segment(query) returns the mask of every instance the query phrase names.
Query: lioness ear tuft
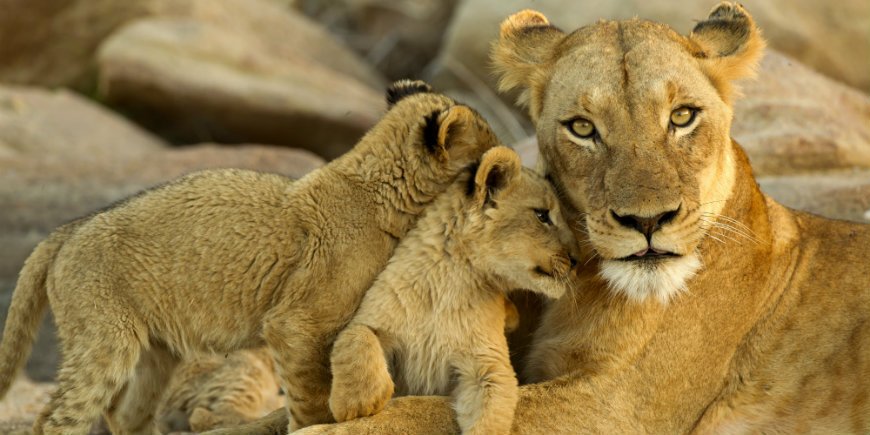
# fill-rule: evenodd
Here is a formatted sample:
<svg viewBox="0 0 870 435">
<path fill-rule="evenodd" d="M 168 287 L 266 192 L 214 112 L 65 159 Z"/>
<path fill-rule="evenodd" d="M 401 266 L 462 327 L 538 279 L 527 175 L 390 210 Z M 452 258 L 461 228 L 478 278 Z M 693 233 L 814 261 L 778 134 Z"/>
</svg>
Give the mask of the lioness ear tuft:
<svg viewBox="0 0 870 435">
<path fill-rule="evenodd" d="M 512 181 L 515 177 L 519 176 L 522 167 L 519 155 L 511 149 L 503 146 L 497 146 L 487 151 L 483 156 L 474 176 L 475 190 L 474 194 L 475 202 L 480 205 L 494 205 L 494 200 Z"/>
<path fill-rule="evenodd" d="M 726 102 L 730 103 L 733 95 L 732 81 L 741 78 L 753 75 L 764 50 L 765 43 L 753 19 L 743 7 L 736 3 L 723 1 L 712 10 L 707 19 L 698 23 L 688 38 L 701 49 L 695 53 L 700 65 Z"/>
<path fill-rule="evenodd" d="M 395 82 L 389 86 L 386 92 L 386 99 L 389 107 L 391 107 L 404 98 L 410 95 L 421 93 L 430 93 L 433 91 L 430 85 L 420 80 L 403 79 Z"/>
<path fill-rule="evenodd" d="M 499 39 L 492 46 L 490 57 L 495 71 L 499 77 L 499 90 L 504 91 L 515 89 L 521 89 L 518 99 L 519 104 L 529 106 L 530 117 L 535 121 L 540 112 L 540 94 L 545 81 L 543 64 L 548 61 L 555 45 L 564 37 L 564 33 L 550 24 L 546 17 L 538 11 L 524 10 L 510 16 L 501 23 Z"/>
</svg>

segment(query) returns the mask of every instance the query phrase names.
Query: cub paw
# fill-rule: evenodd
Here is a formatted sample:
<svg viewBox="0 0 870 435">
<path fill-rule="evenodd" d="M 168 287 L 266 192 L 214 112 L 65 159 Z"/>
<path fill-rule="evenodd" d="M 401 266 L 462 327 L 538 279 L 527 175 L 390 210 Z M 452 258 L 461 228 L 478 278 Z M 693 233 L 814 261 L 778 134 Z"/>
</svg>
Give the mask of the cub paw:
<svg viewBox="0 0 870 435">
<path fill-rule="evenodd" d="M 339 386 L 334 385 L 329 400 L 330 409 L 336 421 L 341 422 L 377 414 L 384 408 L 394 393 L 394 385 L 392 379 L 387 375 L 374 377 L 369 380 L 360 379 L 359 382 L 349 382 Z"/>
</svg>

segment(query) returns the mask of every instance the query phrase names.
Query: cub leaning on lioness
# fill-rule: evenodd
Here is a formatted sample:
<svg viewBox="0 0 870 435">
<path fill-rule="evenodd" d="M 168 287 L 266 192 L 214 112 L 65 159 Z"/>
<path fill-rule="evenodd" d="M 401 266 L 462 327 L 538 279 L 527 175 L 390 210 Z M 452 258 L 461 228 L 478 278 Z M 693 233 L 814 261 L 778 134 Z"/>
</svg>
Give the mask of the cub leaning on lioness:
<svg viewBox="0 0 870 435">
<path fill-rule="evenodd" d="M 400 395 L 446 395 L 452 391 L 459 424 L 465 434 L 508 434 L 518 397 L 517 379 L 510 362 L 505 333 L 505 292 L 522 287 L 557 299 L 569 288 L 575 240 L 560 211 L 557 196 L 544 178 L 521 166 L 519 155 L 506 147 L 496 147 L 485 153 L 479 166 L 460 179 L 434 202 L 398 246 L 386 268 L 369 289 L 349 326 L 337 337 L 331 357 L 333 380 L 329 406 L 339 422 L 380 412 L 395 390 Z"/>
<path fill-rule="evenodd" d="M 223 352 L 262 345 L 270 347 L 288 400 L 292 428 L 331 421 L 327 402 L 330 383 L 328 349 L 334 338 L 351 317 L 363 295 L 386 264 L 397 243 L 412 226 L 426 205 L 451 184 L 458 174 L 498 142 L 488 125 L 475 111 L 431 90 L 425 83 L 404 81 L 393 84 L 387 95 L 393 104 L 380 122 L 348 153 L 296 182 L 282 176 L 239 170 L 201 171 L 126 200 L 109 209 L 60 228 L 36 248 L 24 265 L 14 294 L 0 352 L 0 394 L 4 394 L 22 364 L 47 302 L 52 306 L 63 351 L 57 391 L 35 425 L 35 433 L 59 434 L 84 433 L 101 411 L 114 433 L 152 433 L 156 401 L 179 359 L 203 351 Z"/>
</svg>

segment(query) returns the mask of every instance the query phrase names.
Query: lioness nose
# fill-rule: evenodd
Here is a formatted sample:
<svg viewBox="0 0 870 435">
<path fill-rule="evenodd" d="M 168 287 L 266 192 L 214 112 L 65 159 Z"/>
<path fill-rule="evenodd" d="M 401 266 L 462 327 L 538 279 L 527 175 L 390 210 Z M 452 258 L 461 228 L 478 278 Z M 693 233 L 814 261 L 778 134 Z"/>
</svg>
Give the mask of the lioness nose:
<svg viewBox="0 0 870 435">
<path fill-rule="evenodd" d="M 611 213 L 614 219 L 623 226 L 637 230 L 645 236 L 648 242 L 650 241 L 653 233 L 662 227 L 661 226 L 674 219 L 679 211 L 680 207 L 676 209 L 661 213 L 651 217 L 642 217 L 634 215 L 629 215 L 621 216 L 612 210 Z"/>
</svg>

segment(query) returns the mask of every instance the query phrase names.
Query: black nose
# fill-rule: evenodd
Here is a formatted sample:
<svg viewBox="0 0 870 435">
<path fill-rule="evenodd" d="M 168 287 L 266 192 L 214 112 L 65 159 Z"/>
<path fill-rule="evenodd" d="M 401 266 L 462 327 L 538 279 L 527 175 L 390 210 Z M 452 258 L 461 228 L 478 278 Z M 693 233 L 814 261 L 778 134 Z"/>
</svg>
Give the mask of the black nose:
<svg viewBox="0 0 870 435">
<path fill-rule="evenodd" d="M 676 209 L 658 214 L 651 217 L 642 217 L 634 215 L 630 215 L 620 216 L 611 209 L 611 214 L 616 221 L 623 226 L 629 228 L 634 229 L 643 234 L 649 243 L 653 233 L 661 228 L 661 226 L 674 219 L 680 209 L 679 205 Z"/>
</svg>

